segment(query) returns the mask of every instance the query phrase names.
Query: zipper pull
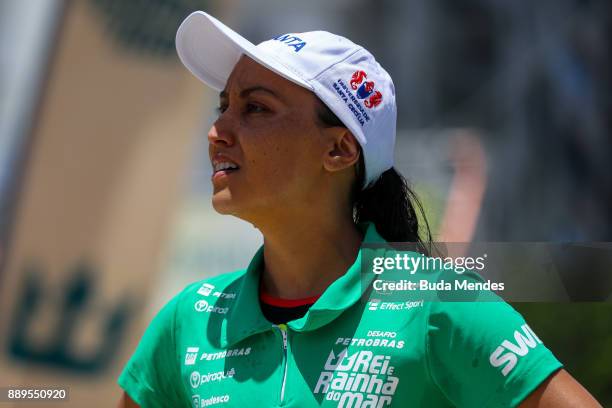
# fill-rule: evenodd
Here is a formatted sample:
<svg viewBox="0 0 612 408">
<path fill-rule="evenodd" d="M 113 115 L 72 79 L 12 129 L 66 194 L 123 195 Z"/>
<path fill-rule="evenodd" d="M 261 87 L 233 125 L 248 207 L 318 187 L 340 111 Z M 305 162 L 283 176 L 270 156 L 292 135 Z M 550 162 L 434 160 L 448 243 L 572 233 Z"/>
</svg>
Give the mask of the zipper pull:
<svg viewBox="0 0 612 408">
<path fill-rule="evenodd" d="M 278 326 L 281 332 L 283 340 L 283 349 L 286 350 L 287 348 L 287 326 L 284 324 L 279 324 Z"/>
</svg>

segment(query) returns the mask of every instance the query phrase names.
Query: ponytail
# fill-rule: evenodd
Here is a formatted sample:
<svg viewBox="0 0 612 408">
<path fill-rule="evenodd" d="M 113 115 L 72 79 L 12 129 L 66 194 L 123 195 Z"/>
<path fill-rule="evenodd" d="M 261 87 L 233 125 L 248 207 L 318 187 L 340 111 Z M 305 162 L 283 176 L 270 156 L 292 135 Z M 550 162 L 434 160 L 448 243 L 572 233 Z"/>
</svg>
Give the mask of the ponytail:
<svg viewBox="0 0 612 408">
<path fill-rule="evenodd" d="M 353 217 L 356 223 L 365 222 L 372 222 L 381 236 L 388 242 L 406 242 L 415 243 L 418 249 L 426 254 L 430 252 L 429 244 L 432 240 L 430 229 L 422 204 L 406 180 L 395 168 L 391 168 L 382 173 L 380 177 L 372 184 L 361 190 L 365 176 L 363 156 L 361 156 L 356 171 L 357 175 L 353 189 Z"/>
<path fill-rule="evenodd" d="M 393 168 L 383 172 L 375 182 L 363 189 L 362 188 L 365 178 L 365 164 L 362 152 L 356 168 L 356 177 L 352 190 L 353 218 L 356 223 L 367 222 L 372 222 L 381 236 L 388 242 L 406 242 L 415 243 L 418 249 L 427 255 L 431 252 L 431 244 L 432 240 L 431 231 L 422 204 L 403 176 Z M 320 102 L 316 117 L 322 125 L 328 127 L 346 127 L 327 106 Z"/>
</svg>

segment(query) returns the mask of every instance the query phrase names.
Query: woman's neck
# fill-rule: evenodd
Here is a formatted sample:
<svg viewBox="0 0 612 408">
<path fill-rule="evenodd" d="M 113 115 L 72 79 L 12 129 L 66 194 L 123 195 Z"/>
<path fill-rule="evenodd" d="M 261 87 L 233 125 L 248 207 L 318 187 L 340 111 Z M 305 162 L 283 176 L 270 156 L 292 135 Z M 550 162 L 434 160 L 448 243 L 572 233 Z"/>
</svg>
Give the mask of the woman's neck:
<svg viewBox="0 0 612 408">
<path fill-rule="evenodd" d="M 263 290 L 273 296 L 288 299 L 296 299 L 319 295 L 334 281 L 345 273 L 348 268 L 354 263 L 363 238 L 360 231 L 350 218 L 339 220 L 322 220 L 320 218 L 309 223 L 301 218 L 299 224 L 283 223 L 277 223 L 272 227 L 260 229 L 264 236 L 264 268 L 261 282 Z"/>
</svg>

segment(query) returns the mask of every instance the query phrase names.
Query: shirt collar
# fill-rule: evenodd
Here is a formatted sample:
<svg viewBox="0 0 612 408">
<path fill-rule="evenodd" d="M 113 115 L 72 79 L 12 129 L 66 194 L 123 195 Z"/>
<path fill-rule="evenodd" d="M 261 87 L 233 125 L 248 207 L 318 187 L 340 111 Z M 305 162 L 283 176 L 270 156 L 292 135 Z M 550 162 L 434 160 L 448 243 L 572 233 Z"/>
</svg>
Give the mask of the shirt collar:
<svg viewBox="0 0 612 408">
<path fill-rule="evenodd" d="M 374 275 L 370 273 L 361 274 L 361 265 L 372 257 L 376 249 L 363 248 L 364 243 L 386 243 L 377 231 L 373 223 L 368 222 L 357 225 L 365 233 L 363 241 L 354 263 L 349 267 L 347 271 L 330 285 L 302 318 L 289 322 L 288 327 L 296 331 L 305 331 L 314 330 L 331 322 L 345 310 L 353 305 L 362 297 Z M 268 330 L 274 325 L 264 318 L 259 305 L 259 283 L 261 267 L 263 263 L 263 244 L 255 254 L 246 270 L 234 304 L 227 316 L 226 322 L 225 338 L 221 340 L 227 346 L 234 344 L 254 334 Z"/>
</svg>

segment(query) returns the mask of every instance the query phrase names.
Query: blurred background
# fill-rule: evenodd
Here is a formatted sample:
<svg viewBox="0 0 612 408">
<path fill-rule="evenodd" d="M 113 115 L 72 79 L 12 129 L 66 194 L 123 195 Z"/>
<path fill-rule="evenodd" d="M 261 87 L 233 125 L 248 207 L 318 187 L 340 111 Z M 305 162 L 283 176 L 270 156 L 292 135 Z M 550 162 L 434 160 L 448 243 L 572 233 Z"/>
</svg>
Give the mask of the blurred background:
<svg viewBox="0 0 612 408">
<path fill-rule="evenodd" d="M 174 47 L 174 35 L 181 20 L 194 9 L 207 10 L 256 44 L 280 33 L 321 29 L 341 34 L 368 48 L 394 78 L 399 112 L 396 166 L 411 181 L 424 203 L 436 240 L 453 242 L 486 241 L 612 242 L 612 165 L 610 54 L 612 3 L 606 0 L 506 1 L 492 0 L 312 1 L 115 0 L 1 0 L 0 13 L 0 385 L 54 385 L 70 387 L 70 401 L 62 406 L 110 406 L 121 394 L 115 381 L 151 318 L 164 303 L 188 283 L 245 266 L 263 240 L 250 224 L 214 213 L 210 203 L 211 188 L 206 133 L 214 119 L 217 97 L 180 65 Z M 605 405 L 612 406 L 612 307 L 610 303 L 523 303 L 514 305 L 571 373 Z"/>
</svg>

